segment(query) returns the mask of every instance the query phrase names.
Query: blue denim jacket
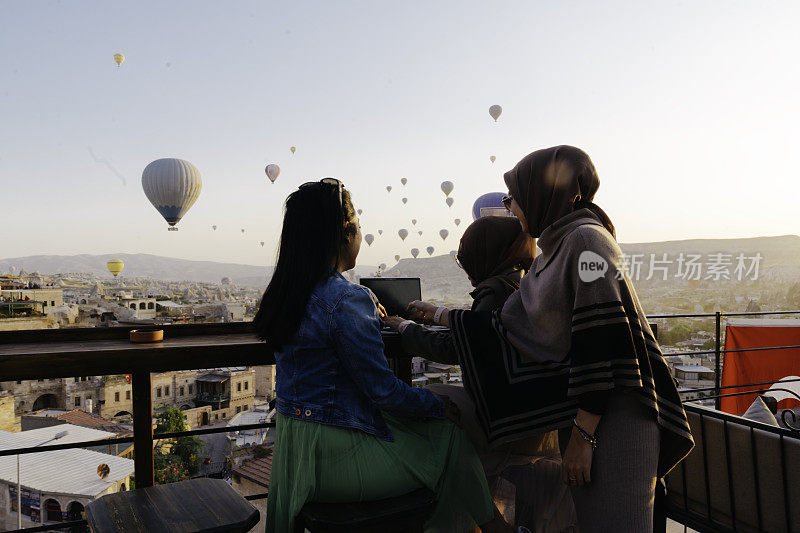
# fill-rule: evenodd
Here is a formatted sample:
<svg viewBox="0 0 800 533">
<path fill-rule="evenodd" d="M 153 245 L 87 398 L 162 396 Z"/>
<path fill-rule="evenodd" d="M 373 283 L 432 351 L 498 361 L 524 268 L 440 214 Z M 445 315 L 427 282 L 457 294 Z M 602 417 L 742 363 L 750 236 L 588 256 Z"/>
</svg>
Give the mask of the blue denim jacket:
<svg viewBox="0 0 800 533">
<path fill-rule="evenodd" d="M 428 389 L 413 388 L 396 378 L 390 369 L 384 354 L 380 319 L 373 294 L 367 288 L 349 282 L 337 272 L 316 286 L 312 293 L 298 331 L 280 351 L 275 353 L 277 369 L 277 410 L 286 417 L 357 429 L 389 441 L 394 440 L 380 411 L 404 418 L 444 418 L 444 403 Z"/>
</svg>

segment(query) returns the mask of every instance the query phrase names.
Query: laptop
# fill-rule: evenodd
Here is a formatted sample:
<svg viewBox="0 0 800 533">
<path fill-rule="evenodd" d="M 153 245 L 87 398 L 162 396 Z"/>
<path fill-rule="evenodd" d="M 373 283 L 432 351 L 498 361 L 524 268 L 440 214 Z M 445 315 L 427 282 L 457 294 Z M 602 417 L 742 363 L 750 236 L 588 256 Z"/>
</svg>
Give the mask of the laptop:
<svg viewBox="0 0 800 533">
<path fill-rule="evenodd" d="M 360 280 L 361 285 L 368 288 L 374 293 L 378 300 L 384 307 L 389 315 L 396 315 L 407 318 L 409 317 L 409 313 L 407 309 L 408 304 L 415 300 L 421 300 L 421 283 L 420 278 L 395 278 L 383 277 L 365 278 L 363 276 Z"/>
</svg>

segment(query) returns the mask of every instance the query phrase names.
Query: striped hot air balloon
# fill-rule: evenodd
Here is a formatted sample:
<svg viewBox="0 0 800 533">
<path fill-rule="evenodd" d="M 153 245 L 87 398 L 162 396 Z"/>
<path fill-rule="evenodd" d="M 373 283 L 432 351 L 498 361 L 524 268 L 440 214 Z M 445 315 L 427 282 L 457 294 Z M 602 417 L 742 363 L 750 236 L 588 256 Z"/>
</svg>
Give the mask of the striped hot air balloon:
<svg viewBox="0 0 800 533">
<path fill-rule="evenodd" d="M 124 262 L 119 259 L 112 259 L 106 262 L 107 268 L 111 274 L 115 277 L 117 277 L 119 273 L 123 270 L 124 266 Z"/>
<path fill-rule="evenodd" d="M 177 231 L 176 225 L 196 201 L 200 194 L 202 187 L 202 180 L 199 170 L 191 163 L 182 159 L 170 158 L 156 160 L 147 165 L 142 174 L 142 187 L 148 199 L 168 223 L 171 231 Z"/>
</svg>

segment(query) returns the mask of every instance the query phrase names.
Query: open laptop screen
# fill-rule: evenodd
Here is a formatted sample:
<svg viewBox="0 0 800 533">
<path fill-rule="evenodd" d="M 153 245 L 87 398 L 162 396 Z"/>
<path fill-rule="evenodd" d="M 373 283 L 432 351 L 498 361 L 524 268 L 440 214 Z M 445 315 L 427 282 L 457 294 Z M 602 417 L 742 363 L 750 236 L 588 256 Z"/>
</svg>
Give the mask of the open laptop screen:
<svg viewBox="0 0 800 533">
<path fill-rule="evenodd" d="M 421 283 L 420 278 L 388 278 L 384 277 L 366 278 L 361 277 L 360 284 L 368 288 L 374 293 L 389 315 L 396 315 L 404 317 L 408 316 L 407 305 L 413 301 L 422 299 L 421 292 Z"/>
</svg>

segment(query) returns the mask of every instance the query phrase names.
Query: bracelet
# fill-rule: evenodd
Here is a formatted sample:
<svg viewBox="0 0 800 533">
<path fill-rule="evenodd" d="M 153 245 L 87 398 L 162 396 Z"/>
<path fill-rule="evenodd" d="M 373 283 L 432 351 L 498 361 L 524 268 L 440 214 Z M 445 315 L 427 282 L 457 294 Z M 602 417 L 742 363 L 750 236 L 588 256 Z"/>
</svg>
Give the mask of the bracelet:
<svg viewBox="0 0 800 533">
<path fill-rule="evenodd" d="M 441 316 L 444 312 L 448 310 L 448 308 L 444 307 L 438 307 L 435 312 L 434 315 L 433 320 L 434 324 L 438 325 L 442 325 L 440 323 Z"/>
<path fill-rule="evenodd" d="M 573 423 L 576 428 L 583 439 L 590 443 L 593 450 L 597 448 L 598 442 L 596 436 L 590 434 L 585 430 L 578 424 L 576 419 L 573 419 Z"/>
</svg>

